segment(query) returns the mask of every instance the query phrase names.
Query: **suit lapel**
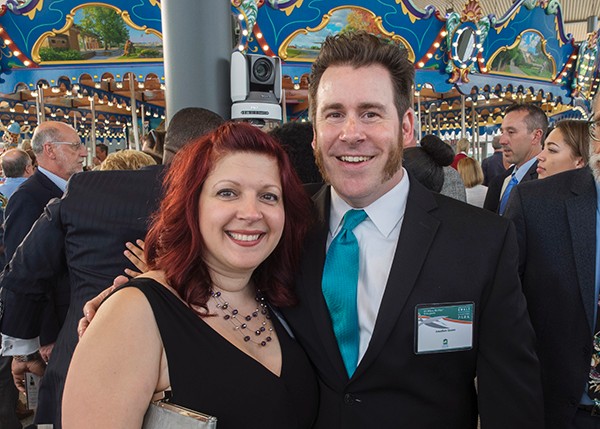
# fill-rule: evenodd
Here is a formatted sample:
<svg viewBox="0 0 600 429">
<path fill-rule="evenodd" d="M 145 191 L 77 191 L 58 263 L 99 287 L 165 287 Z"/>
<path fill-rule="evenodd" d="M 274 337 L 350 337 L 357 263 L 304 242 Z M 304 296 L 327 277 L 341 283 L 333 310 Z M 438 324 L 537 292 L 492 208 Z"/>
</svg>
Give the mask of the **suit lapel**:
<svg viewBox="0 0 600 429">
<path fill-rule="evenodd" d="M 322 293 L 322 278 L 326 254 L 326 244 L 329 227 L 329 216 L 331 200 L 330 186 L 325 186 L 312 197 L 317 211 L 318 220 L 317 225 L 308 237 L 305 251 L 303 275 L 307 278 L 302 284 L 308 289 L 304 291 L 308 296 L 310 311 L 319 335 L 319 339 L 328 357 L 340 380 L 347 380 L 347 374 L 335 336 L 327 306 Z"/>
<path fill-rule="evenodd" d="M 412 309 L 405 309 L 406 302 L 414 287 L 420 271 L 424 263 L 441 221 L 428 213 L 438 207 L 433 195 L 414 179 L 410 183 L 409 195 L 396 251 L 370 343 L 368 348 L 353 377 L 360 376 L 376 358 L 384 346 L 392 330 L 396 326 L 398 318 L 403 311 L 412 311 Z"/>
<path fill-rule="evenodd" d="M 586 168 L 582 174 L 578 174 L 572 184 L 571 189 L 574 195 L 564 202 L 571 232 L 574 259 L 579 286 L 586 315 L 592 333 L 595 329 L 594 318 L 595 304 L 595 265 L 596 243 L 596 212 L 597 202 L 596 189 L 592 176 Z"/>
</svg>

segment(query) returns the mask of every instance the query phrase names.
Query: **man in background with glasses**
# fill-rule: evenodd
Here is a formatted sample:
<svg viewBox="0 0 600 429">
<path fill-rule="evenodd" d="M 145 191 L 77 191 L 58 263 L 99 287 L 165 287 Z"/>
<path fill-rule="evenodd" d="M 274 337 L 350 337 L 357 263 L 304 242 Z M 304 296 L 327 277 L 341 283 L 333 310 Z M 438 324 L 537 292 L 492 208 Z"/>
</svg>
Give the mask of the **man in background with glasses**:
<svg viewBox="0 0 600 429">
<path fill-rule="evenodd" d="M 44 122 L 37 127 L 31 140 L 32 148 L 37 158 L 38 168 L 35 173 L 22 184 L 18 188 L 11 197 L 5 211 L 5 231 L 4 240 L 6 257 L 9 262 L 15 251 L 34 223 L 42 213 L 49 200 L 61 197 L 66 189 L 67 182 L 72 175 L 83 170 L 83 164 L 88 152 L 75 129 L 67 124 L 59 122 Z M 42 330 L 38 347 L 44 361 L 48 360 L 54 343 L 67 313 L 70 296 L 68 276 L 58 278 L 51 289 L 43 318 Z M 23 350 L 12 344 L 10 336 L 3 339 L 2 356 L 12 356 L 18 361 L 28 358 L 33 350 Z M 7 371 L 4 367 L 11 364 L 6 359 L 2 359 L 0 378 L 9 377 L 13 382 L 9 366 Z M 8 398 L 4 392 L 0 390 L 0 398 Z M 37 413 L 44 413 L 43 409 Z"/>
<path fill-rule="evenodd" d="M 537 336 L 537 353 L 540 360 L 545 407 L 546 429 L 573 428 L 600 428 L 600 357 L 600 322 L 598 315 L 598 299 L 600 284 L 600 202 L 598 198 L 600 187 L 600 98 L 596 97 L 593 104 L 593 115 L 589 122 L 591 141 L 589 167 L 565 172 L 543 179 L 520 184 L 512 190 L 504 216 L 515 222 L 519 245 L 519 268 L 531 320 Z"/>
</svg>

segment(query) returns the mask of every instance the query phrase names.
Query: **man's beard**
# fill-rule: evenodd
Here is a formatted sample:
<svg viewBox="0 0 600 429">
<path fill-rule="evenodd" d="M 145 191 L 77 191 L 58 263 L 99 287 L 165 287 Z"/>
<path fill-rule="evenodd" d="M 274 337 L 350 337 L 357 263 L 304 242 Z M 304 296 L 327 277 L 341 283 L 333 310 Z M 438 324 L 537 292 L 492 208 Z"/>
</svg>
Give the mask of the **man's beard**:
<svg viewBox="0 0 600 429">
<path fill-rule="evenodd" d="M 391 179 L 402 167 L 403 147 L 402 142 L 403 136 L 399 135 L 399 144 L 393 148 L 393 149 L 390 153 L 383 169 L 382 182 L 383 183 Z M 316 164 L 325 183 L 331 184 L 328 177 L 324 163 L 324 156 L 315 137 L 314 155 Z"/>
<path fill-rule="evenodd" d="M 600 153 L 594 153 L 593 144 L 590 149 L 590 153 L 589 164 L 588 164 L 593 173 L 596 182 L 600 182 Z"/>
</svg>

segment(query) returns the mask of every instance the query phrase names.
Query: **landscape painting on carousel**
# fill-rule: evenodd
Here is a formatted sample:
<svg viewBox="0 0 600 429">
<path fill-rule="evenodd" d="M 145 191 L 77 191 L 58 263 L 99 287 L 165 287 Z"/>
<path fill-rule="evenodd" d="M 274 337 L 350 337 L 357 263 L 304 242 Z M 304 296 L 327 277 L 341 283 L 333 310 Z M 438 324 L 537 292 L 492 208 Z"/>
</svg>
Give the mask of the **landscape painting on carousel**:
<svg viewBox="0 0 600 429">
<path fill-rule="evenodd" d="M 551 56 L 547 53 L 545 48 L 546 42 L 538 31 L 529 30 L 520 34 L 513 45 L 504 47 L 499 50 L 491 56 L 490 65 L 489 70 L 498 74 L 517 75 L 521 75 L 539 79 L 552 80 L 556 73 L 556 65 Z"/>
<path fill-rule="evenodd" d="M 320 25 L 315 28 L 300 29 L 291 34 L 282 44 L 279 53 L 283 59 L 302 62 L 307 61 L 313 61 L 319 53 L 322 44 L 327 36 L 342 33 L 361 30 L 374 34 L 390 38 L 392 42 L 408 50 L 410 59 L 414 62 L 414 53 L 404 39 L 384 30 L 381 24 L 381 18 L 376 17 L 374 13 L 362 7 L 340 7 L 332 10 L 324 16 Z"/>
<path fill-rule="evenodd" d="M 37 63 L 66 63 L 104 62 L 156 61 L 163 58 L 163 43 L 159 33 L 136 25 L 129 19 L 129 15 L 113 7 L 94 4 L 96 5 L 85 5 L 75 10 L 73 14 L 67 17 L 65 27 L 55 32 L 45 32 L 34 45 L 32 56 Z"/>
</svg>

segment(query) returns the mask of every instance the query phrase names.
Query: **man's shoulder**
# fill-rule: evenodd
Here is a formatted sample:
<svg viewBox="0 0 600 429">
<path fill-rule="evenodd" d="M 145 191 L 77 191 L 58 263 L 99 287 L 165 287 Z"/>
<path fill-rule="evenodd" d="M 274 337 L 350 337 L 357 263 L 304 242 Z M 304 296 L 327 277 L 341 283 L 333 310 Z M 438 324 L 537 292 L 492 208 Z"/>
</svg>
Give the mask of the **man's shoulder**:
<svg viewBox="0 0 600 429">
<path fill-rule="evenodd" d="M 154 166 L 138 170 L 119 170 L 91 171 L 78 173 L 72 176 L 69 182 L 69 188 L 76 186 L 104 186 L 108 185 L 113 186 L 127 186 L 131 181 L 135 182 L 149 180 L 156 180 L 163 170 L 163 166 Z"/>
</svg>

